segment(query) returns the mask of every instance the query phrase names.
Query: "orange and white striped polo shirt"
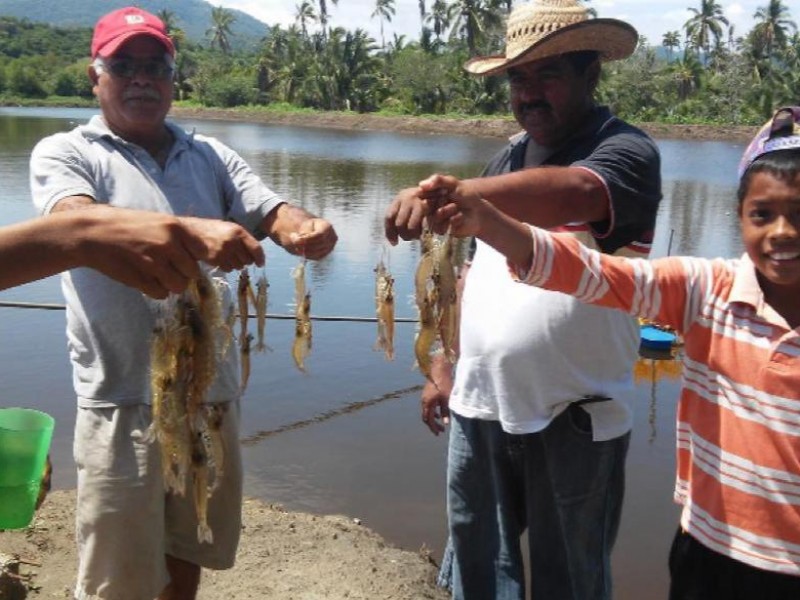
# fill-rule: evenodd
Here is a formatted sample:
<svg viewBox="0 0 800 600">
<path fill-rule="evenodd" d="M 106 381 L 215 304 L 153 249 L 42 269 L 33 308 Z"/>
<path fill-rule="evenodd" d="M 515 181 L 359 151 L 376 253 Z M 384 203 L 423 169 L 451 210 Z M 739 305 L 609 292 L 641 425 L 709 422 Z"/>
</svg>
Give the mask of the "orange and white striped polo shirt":
<svg viewBox="0 0 800 600">
<path fill-rule="evenodd" d="M 670 257 L 650 261 L 611 256 L 588 249 L 571 236 L 533 228 L 533 265 L 523 279 L 526 283 L 570 294 L 585 302 L 623 310 L 675 328 L 684 336 L 683 378 L 677 417 L 677 468 L 675 500 L 682 505 L 681 526 L 708 548 L 758 568 L 800 576 L 800 330 L 793 329 L 765 302 L 756 277 L 755 267 L 747 256 L 732 260 Z"/>
</svg>

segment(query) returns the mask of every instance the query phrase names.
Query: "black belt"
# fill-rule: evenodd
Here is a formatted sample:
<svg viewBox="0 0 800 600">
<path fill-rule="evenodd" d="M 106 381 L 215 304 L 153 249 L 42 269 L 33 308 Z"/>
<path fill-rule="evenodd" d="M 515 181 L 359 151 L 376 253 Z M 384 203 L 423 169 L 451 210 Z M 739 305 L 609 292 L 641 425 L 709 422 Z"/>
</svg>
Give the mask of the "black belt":
<svg viewBox="0 0 800 600">
<path fill-rule="evenodd" d="M 599 395 L 589 395 L 591 396 L 586 396 L 570 403 L 574 406 L 582 406 L 588 404 L 593 404 L 602 402 L 606 402 L 614 400 L 610 397 Z"/>
</svg>

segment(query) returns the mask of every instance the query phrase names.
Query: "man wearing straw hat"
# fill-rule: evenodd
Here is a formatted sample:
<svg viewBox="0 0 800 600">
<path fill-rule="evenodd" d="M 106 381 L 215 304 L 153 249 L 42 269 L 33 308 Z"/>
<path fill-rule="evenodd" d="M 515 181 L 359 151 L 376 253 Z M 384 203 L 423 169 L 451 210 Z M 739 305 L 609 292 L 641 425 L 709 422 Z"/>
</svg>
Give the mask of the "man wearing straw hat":
<svg viewBox="0 0 800 600">
<path fill-rule="evenodd" d="M 447 500 L 450 538 L 440 574 L 457 599 L 524 599 L 526 595 L 520 536 L 527 530 L 530 561 L 530 596 L 535 600 L 589 600 L 611 598 L 610 553 L 618 530 L 624 490 L 624 465 L 633 418 L 627 402 L 639 343 L 639 326 L 629 315 L 582 305 L 571 297 L 521 286 L 509 278 L 505 258 L 478 240 L 471 265 L 464 276 L 459 359 L 455 369 L 441 356 L 435 359 L 433 373 L 422 394 L 422 421 L 437 435 L 450 423 Z M 464 68 L 477 76 L 508 74 L 512 110 L 523 130 L 490 162 L 482 177 L 460 183 L 513 217 L 543 227 L 570 231 L 588 246 L 608 253 L 644 256 L 649 252 L 660 193 L 660 160 L 654 141 L 594 102 L 593 95 L 600 76 L 601 62 L 625 58 L 634 51 L 639 36 L 629 24 L 613 19 L 589 19 L 586 9 L 574 0 L 539 0 L 516 7 L 508 18 L 505 55 L 474 58 Z M 389 241 L 418 238 L 428 206 L 425 196 L 429 182 L 401 191 L 387 210 L 385 224 Z"/>
</svg>

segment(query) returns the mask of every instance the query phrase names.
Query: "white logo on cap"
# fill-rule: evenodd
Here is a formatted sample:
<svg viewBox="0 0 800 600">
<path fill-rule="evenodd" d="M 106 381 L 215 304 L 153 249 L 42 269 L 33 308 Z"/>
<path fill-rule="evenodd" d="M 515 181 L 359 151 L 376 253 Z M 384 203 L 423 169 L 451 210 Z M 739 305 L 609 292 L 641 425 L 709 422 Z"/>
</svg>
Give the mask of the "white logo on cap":
<svg viewBox="0 0 800 600">
<path fill-rule="evenodd" d="M 125 19 L 128 25 L 133 25 L 143 23 L 145 22 L 144 18 L 140 15 L 127 15 L 126 14 Z"/>
</svg>

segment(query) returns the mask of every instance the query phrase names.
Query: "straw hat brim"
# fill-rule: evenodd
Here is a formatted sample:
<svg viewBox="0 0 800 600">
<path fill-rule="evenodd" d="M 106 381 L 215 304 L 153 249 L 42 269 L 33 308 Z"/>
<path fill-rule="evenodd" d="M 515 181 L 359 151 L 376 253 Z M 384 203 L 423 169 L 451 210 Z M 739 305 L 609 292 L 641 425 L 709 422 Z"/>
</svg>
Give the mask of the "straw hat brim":
<svg viewBox="0 0 800 600">
<path fill-rule="evenodd" d="M 473 74 L 484 76 L 497 74 L 518 65 L 553 56 L 574 52 L 591 50 L 599 52 L 601 61 L 611 61 L 626 58 L 632 54 L 638 43 L 638 34 L 634 27 L 623 21 L 609 18 L 605 19 L 590 19 L 561 28 L 533 43 L 528 49 L 511 59 L 504 55 L 472 58 L 464 66 L 465 70 Z"/>
</svg>

